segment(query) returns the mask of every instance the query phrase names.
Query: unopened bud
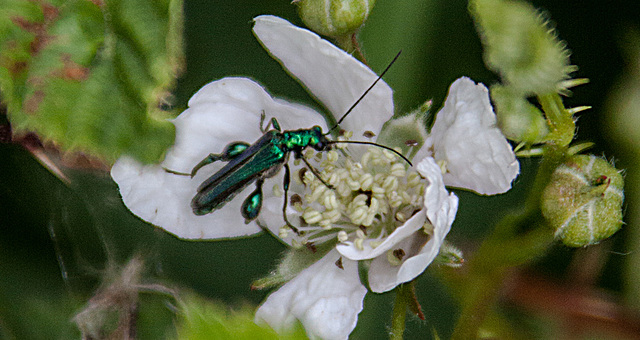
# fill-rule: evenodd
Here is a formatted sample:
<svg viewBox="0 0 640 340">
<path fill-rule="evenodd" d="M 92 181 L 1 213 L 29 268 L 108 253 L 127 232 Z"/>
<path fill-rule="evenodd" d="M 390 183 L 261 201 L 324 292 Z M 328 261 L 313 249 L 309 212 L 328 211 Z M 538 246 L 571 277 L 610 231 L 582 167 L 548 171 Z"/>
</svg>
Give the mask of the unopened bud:
<svg viewBox="0 0 640 340">
<path fill-rule="evenodd" d="M 491 86 L 491 97 L 495 107 L 499 127 L 506 137 L 516 142 L 523 142 L 529 144 L 536 144 L 544 141 L 549 131 L 548 125 L 541 111 L 532 104 L 527 101 L 527 99 L 520 94 L 510 90 L 506 87 L 498 85 Z"/>
<path fill-rule="evenodd" d="M 298 5 L 299 15 L 307 26 L 314 31 L 320 34 L 332 37 L 339 37 L 356 31 L 359 27 L 363 25 L 375 3 L 375 0 L 303 0 L 295 1 L 293 2 Z"/>
<path fill-rule="evenodd" d="M 559 40 L 554 32 L 553 27 L 534 7 L 527 2 L 521 1 L 506 1 L 476 0 L 471 2 L 470 11 L 477 25 L 484 47 L 484 60 L 490 69 L 500 74 L 504 83 L 527 95 L 555 93 L 564 85 L 563 81 L 569 78 L 569 74 L 577 69 L 569 63 L 569 51 L 565 48 L 565 44 Z"/>
<path fill-rule="evenodd" d="M 577 247 L 595 244 L 609 237 L 622 227 L 623 182 L 623 177 L 610 163 L 603 159 L 592 155 L 578 155 L 572 157 L 562 165 L 558 167 L 552 175 L 550 183 L 544 190 L 542 198 L 542 213 L 549 223 L 555 230 L 555 236 L 568 246 Z"/>
<path fill-rule="evenodd" d="M 412 151 L 419 150 L 422 146 L 428 135 L 425 120 L 430 108 L 430 100 L 418 109 L 410 113 L 399 118 L 391 119 L 385 123 L 377 140 L 377 142 L 390 147 L 400 147 L 402 155 L 412 155 Z"/>
</svg>

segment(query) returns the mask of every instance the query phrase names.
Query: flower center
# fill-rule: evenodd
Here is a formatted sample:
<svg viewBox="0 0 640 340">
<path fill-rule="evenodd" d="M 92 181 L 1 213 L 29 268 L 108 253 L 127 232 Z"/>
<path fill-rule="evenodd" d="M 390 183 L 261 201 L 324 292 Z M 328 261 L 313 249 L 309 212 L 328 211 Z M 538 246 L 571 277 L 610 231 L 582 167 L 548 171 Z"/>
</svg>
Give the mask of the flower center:
<svg viewBox="0 0 640 340">
<path fill-rule="evenodd" d="M 321 181 L 307 168 L 301 168 L 293 178 L 306 186 L 303 197 L 292 198 L 292 204 L 302 215 L 303 222 L 299 229 L 302 233 L 301 245 L 310 243 L 317 244 L 336 238 L 340 243 L 351 239 L 360 249 L 367 238 L 379 240 L 378 245 L 387 236 L 423 207 L 423 198 L 426 182 L 414 169 L 408 169 L 408 164 L 391 151 L 374 146 L 369 146 L 358 162 L 353 159 L 345 144 L 336 144 L 342 148 L 321 153 L 308 149 L 304 156 L 309 160 L 317 160 L 316 170 L 328 186 Z M 281 237 L 286 236 L 291 230 L 286 226 L 280 229 Z"/>
</svg>

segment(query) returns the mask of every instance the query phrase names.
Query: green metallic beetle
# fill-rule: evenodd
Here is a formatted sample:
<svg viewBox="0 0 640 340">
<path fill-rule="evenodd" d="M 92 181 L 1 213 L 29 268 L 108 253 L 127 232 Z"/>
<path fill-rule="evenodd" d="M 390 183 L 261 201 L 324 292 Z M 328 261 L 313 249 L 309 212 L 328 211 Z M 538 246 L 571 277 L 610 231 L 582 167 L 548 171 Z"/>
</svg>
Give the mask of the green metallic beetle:
<svg viewBox="0 0 640 340">
<path fill-rule="evenodd" d="M 263 200 L 262 187 L 265 179 L 275 176 L 284 166 L 284 195 L 283 216 L 286 223 L 294 232 L 299 233 L 297 229 L 287 220 L 286 211 L 290 178 L 290 169 L 287 163 L 291 152 L 296 159 L 302 159 L 315 176 L 329 188 L 317 171 L 303 156 L 303 151 L 309 147 L 321 152 L 330 150 L 332 144 L 343 143 L 375 145 L 393 152 L 397 154 L 409 164 L 412 164 L 406 157 L 389 147 L 371 142 L 361 141 L 334 141 L 327 139 L 327 135 L 338 126 L 375 85 L 382 77 L 399 56 L 399 53 L 376 80 L 349 109 L 328 133 L 323 133 L 321 127 L 315 126 L 309 129 L 288 130 L 282 131 L 278 122 L 274 117 L 264 128 L 265 112 L 261 114 L 260 129 L 263 134 L 253 145 L 245 142 L 234 142 L 227 145 L 221 154 L 211 154 L 196 165 L 189 175 L 193 177 L 201 167 L 217 161 L 224 161 L 229 162 L 201 184 L 197 189 L 197 193 L 191 201 L 191 207 L 195 215 L 204 215 L 222 207 L 225 203 L 233 199 L 235 195 L 252 183 L 256 182 L 256 189 L 244 201 L 241 208 L 241 213 L 247 223 L 255 219 L 261 210 Z M 173 171 L 166 170 L 172 173 L 181 174 Z"/>
</svg>

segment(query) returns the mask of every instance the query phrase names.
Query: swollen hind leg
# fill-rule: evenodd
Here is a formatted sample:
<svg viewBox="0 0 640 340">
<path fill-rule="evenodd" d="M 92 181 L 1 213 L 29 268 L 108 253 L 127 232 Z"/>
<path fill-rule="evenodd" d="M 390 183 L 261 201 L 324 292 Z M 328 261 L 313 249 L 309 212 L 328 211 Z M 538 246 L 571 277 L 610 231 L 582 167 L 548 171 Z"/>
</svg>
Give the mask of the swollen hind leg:
<svg viewBox="0 0 640 340">
<path fill-rule="evenodd" d="M 245 142 L 234 142 L 227 145 L 221 154 L 210 154 L 196 165 L 192 170 L 190 174 L 191 177 L 194 177 L 199 169 L 203 167 L 216 161 L 229 161 L 237 157 L 245 151 L 245 150 L 251 145 Z"/>
</svg>

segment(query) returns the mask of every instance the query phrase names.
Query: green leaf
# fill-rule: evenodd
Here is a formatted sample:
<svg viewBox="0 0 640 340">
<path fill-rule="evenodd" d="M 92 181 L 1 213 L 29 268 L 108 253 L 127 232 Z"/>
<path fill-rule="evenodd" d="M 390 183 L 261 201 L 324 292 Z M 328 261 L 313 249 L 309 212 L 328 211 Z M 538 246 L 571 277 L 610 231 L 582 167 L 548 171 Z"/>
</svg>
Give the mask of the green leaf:
<svg viewBox="0 0 640 340">
<path fill-rule="evenodd" d="M 267 325 L 254 323 L 254 310 L 249 306 L 231 311 L 226 306 L 206 300 L 194 294 L 186 296 L 179 304 L 179 319 L 177 323 L 178 339 L 189 339 L 194 340 L 203 339 L 259 339 L 263 340 L 274 339 L 307 339 L 304 330 L 298 322 L 289 331 L 279 334 Z"/>
<path fill-rule="evenodd" d="M 144 162 L 157 161 L 162 157 L 166 148 L 172 145 L 175 133 L 173 125 L 166 120 L 171 114 L 160 109 L 167 97 L 183 62 L 181 41 L 182 3 L 178 0 L 151 1 L 137 0 L 90 1 L 82 0 L 39 2 L 20 0 L 0 0 L 0 5 L 3 10 L 0 14 L 0 89 L 14 131 L 19 134 L 34 132 L 47 142 L 53 142 L 65 151 L 84 152 L 111 162 L 125 152 Z"/>
</svg>

